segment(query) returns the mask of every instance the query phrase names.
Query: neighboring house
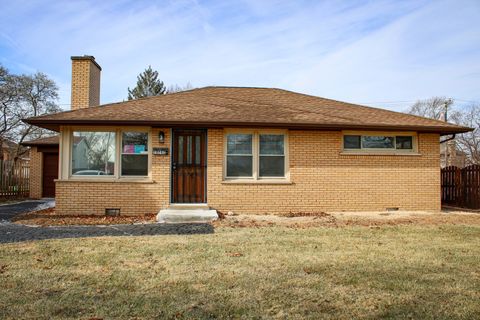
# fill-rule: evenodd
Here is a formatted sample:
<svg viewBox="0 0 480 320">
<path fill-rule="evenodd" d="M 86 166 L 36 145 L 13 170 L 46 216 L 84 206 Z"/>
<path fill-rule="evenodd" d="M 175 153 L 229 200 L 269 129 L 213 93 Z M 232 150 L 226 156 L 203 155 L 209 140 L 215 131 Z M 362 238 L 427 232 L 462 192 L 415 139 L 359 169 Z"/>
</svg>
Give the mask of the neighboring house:
<svg viewBox="0 0 480 320">
<path fill-rule="evenodd" d="M 456 166 L 463 169 L 467 164 L 467 154 L 459 149 L 455 140 L 453 140 L 440 144 L 440 165 L 442 169 L 448 166 Z"/>
<path fill-rule="evenodd" d="M 30 148 L 30 153 L 31 157 L 30 166 L 30 186 L 29 190 L 31 199 L 32 198 L 55 197 L 55 181 L 58 177 L 59 167 L 59 135 L 48 137 L 23 142 L 22 145 Z M 72 151 L 73 159 L 79 159 L 72 162 L 72 167 L 87 169 L 87 161 L 84 156 L 87 148 L 84 139 L 76 137 L 73 141 Z M 80 169 L 75 170 L 80 172 Z"/>
<path fill-rule="evenodd" d="M 26 119 L 27 123 L 60 132 L 60 174 L 56 184 L 56 211 L 61 214 L 105 214 L 107 209 L 120 209 L 122 215 L 155 213 L 174 204 L 205 204 L 217 210 L 259 214 L 353 210 L 364 211 L 393 209 L 418 210 L 440 210 L 440 204 L 439 136 L 465 132 L 471 129 L 435 120 L 296 93 L 280 89 L 258 88 L 208 87 L 173 94 L 97 106 L 99 101 L 100 68 L 92 56 L 72 57 L 72 111 Z M 75 152 L 74 139 L 85 139 L 85 152 Z M 79 162 L 84 172 L 77 175 Z"/>
<path fill-rule="evenodd" d="M 58 177 L 59 151 L 59 136 L 53 136 L 24 142 L 21 144 L 24 146 L 30 147 L 30 186 L 29 190 L 31 198 L 54 197 L 55 195 L 55 181 Z"/>
<path fill-rule="evenodd" d="M 17 155 L 19 155 L 17 159 L 29 161 L 29 151 L 25 148 L 22 147 L 18 148 L 18 144 L 12 141 L 7 139 L 2 141 L 1 151 L 0 156 L 0 160 L 6 160 L 4 161 L 14 160 Z"/>
</svg>

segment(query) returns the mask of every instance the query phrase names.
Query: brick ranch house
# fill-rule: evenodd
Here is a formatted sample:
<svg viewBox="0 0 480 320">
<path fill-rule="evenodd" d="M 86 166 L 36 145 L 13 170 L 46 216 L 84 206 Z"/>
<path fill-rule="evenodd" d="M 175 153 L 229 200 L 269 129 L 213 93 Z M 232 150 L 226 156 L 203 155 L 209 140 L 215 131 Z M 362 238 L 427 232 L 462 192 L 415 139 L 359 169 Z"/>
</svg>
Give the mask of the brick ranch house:
<svg viewBox="0 0 480 320">
<path fill-rule="evenodd" d="M 464 132 L 471 129 L 431 119 L 271 88 L 208 87 L 160 96 L 103 105 L 99 105 L 100 83 L 100 67 L 92 56 L 72 57 L 72 90 L 71 111 L 25 119 L 27 123 L 60 132 L 57 137 L 29 143 L 32 147 L 32 197 L 42 197 L 42 157 L 58 147 L 58 178 L 53 181 L 58 214 L 105 214 L 107 209 L 119 209 L 122 215 L 150 214 L 177 204 L 205 204 L 219 211 L 260 214 L 346 210 L 363 211 L 380 211 L 392 208 L 403 210 L 439 210 L 441 206 L 439 150 L 440 136 Z"/>
</svg>

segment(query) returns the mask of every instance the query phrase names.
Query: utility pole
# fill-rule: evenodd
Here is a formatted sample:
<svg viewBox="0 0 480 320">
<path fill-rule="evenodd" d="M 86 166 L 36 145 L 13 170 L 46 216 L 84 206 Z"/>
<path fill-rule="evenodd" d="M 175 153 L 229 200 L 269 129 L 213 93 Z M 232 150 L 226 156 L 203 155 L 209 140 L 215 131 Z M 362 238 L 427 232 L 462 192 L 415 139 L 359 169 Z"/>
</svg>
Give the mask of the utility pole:
<svg viewBox="0 0 480 320">
<path fill-rule="evenodd" d="M 445 100 L 444 105 L 445 108 L 444 113 L 444 121 L 447 122 L 448 120 L 448 109 L 449 105 L 453 102 L 451 98 L 449 98 Z M 448 157 L 449 151 L 449 142 L 446 142 L 445 145 L 445 167 L 448 167 L 449 165 L 449 161 Z"/>
<path fill-rule="evenodd" d="M 445 108 L 444 115 L 444 121 L 447 122 L 448 120 L 448 109 L 449 105 L 453 102 L 451 98 L 447 99 L 446 99 L 444 103 Z"/>
</svg>

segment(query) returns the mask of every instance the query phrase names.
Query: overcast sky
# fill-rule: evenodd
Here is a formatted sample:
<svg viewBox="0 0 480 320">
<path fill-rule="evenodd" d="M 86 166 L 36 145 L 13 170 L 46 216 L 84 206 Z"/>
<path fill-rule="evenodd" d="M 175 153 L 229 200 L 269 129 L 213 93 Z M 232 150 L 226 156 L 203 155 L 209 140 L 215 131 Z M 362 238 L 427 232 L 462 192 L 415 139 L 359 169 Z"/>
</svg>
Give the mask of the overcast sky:
<svg viewBox="0 0 480 320">
<path fill-rule="evenodd" d="M 232 1 L 40 1 L 0 0 L 0 63 L 15 73 L 45 72 L 59 84 L 62 108 L 68 109 L 70 101 L 71 55 L 93 55 L 102 67 L 101 103 L 126 100 L 128 86 L 134 87 L 137 74 L 149 65 L 158 70 L 164 83 L 184 85 L 189 82 L 195 87 L 214 85 L 276 87 L 330 98 L 402 111 L 416 100 L 438 95 L 455 98 L 459 102 L 480 101 L 480 0 L 462 1 L 282 1 L 253 0 Z"/>
</svg>

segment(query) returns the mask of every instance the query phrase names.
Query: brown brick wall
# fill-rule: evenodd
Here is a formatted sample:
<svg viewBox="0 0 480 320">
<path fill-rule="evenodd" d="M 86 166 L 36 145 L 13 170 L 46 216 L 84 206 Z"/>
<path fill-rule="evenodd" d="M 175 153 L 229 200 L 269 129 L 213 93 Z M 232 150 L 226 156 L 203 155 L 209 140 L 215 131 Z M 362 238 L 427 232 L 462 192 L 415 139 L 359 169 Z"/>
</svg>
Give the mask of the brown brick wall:
<svg viewBox="0 0 480 320">
<path fill-rule="evenodd" d="M 223 144 L 223 129 L 208 129 L 208 164 L 207 175 L 208 205 L 220 211 L 232 211 L 240 213 L 270 214 L 297 212 L 356 210 L 356 211 L 381 210 L 392 207 L 408 210 L 439 210 L 440 204 L 439 134 L 420 134 L 418 138 L 420 156 L 394 156 L 340 155 L 341 133 L 320 131 L 289 131 L 290 176 L 292 184 L 285 185 L 235 184 L 222 184 Z M 105 208 L 120 208 L 123 215 L 154 213 L 169 204 L 170 165 L 170 156 L 153 156 L 152 171 L 154 183 L 98 182 L 84 182 L 58 181 L 56 185 L 57 191 L 57 212 L 64 214 L 104 214 Z M 170 147 L 170 129 L 153 129 L 153 146 Z M 158 130 L 166 132 L 165 144 L 158 144 Z"/>
<path fill-rule="evenodd" d="M 42 171 L 43 157 L 43 153 L 37 151 L 37 147 L 32 147 L 30 150 L 30 173 L 29 182 L 30 188 L 29 192 L 30 194 L 30 198 L 38 199 L 42 197 Z"/>
<path fill-rule="evenodd" d="M 289 148 L 291 185 L 229 184 L 222 183 L 223 143 L 223 129 L 210 129 L 208 136 L 208 204 L 218 210 L 252 214 L 347 210 L 364 211 L 372 210 L 377 211 L 392 207 L 409 210 L 440 210 L 440 202 L 439 134 L 419 134 L 419 156 L 340 155 L 342 137 L 340 132 L 310 131 L 289 131 Z"/>
<path fill-rule="evenodd" d="M 74 110 L 88 107 L 98 105 L 100 104 L 100 70 L 90 59 L 84 59 L 80 60 L 76 59 L 72 61 L 72 81 L 71 104 L 71 109 Z"/>
<path fill-rule="evenodd" d="M 156 213 L 163 207 L 167 207 L 169 203 L 170 156 L 152 156 L 152 178 L 153 182 L 149 183 L 137 182 L 116 182 L 56 181 L 56 211 L 61 214 L 104 214 L 106 208 L 121 208 L 121 215 L 134 215 L 152 213 Z M 169 147 L 170 143 L 170 129 L 154 129 L 152 131 L 152 143 L 153 147 Z M 158 134 L 160 130 L 165 131 L 165 144 L 158 144 Z"/>
</svg>

